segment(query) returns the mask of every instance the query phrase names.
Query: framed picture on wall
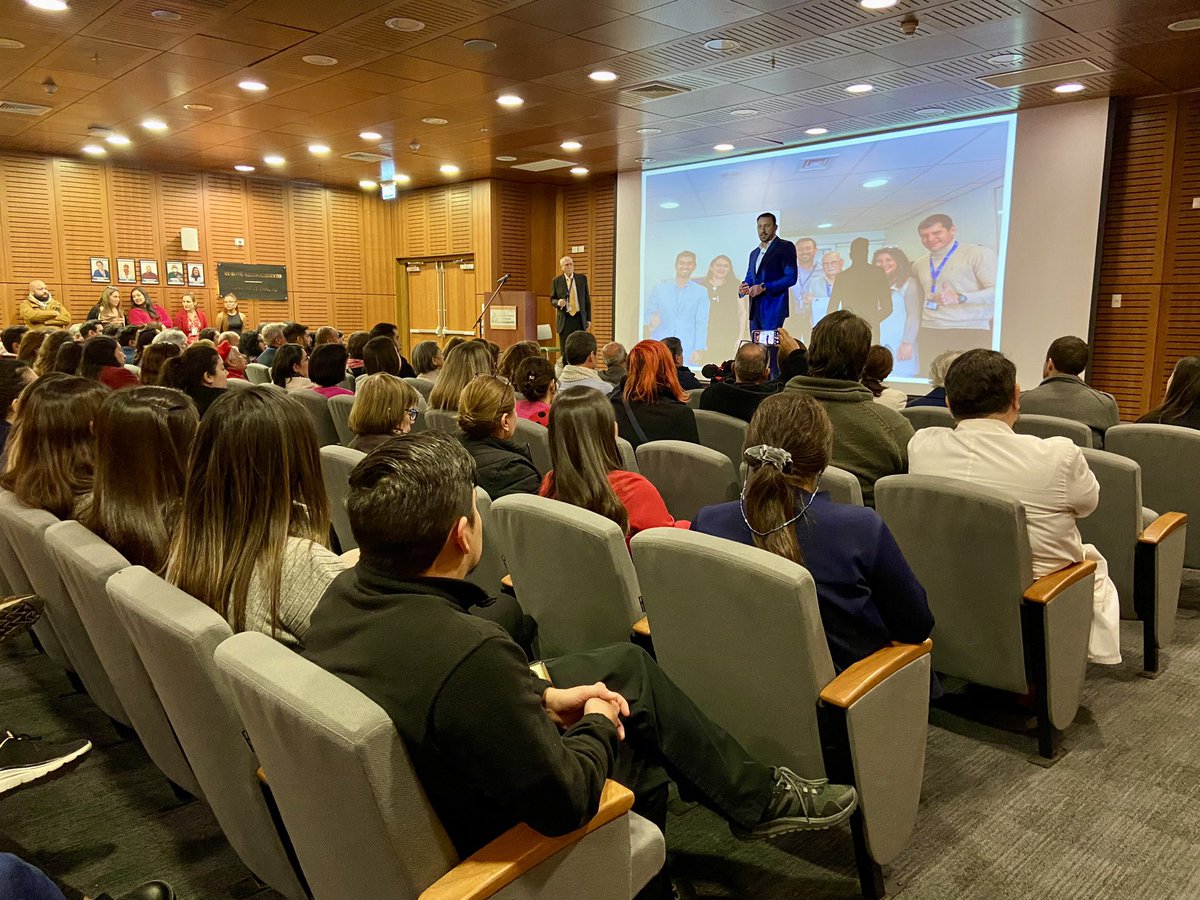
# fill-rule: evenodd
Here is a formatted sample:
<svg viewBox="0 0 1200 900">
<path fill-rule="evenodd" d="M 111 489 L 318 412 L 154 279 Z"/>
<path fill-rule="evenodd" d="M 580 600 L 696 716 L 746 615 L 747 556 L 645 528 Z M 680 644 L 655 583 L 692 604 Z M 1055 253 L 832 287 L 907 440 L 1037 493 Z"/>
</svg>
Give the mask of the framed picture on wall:
<svg viewBox="0 0 1200 900">
<path fill-rule="evenodd" d="M 117 258 L 117 279 L 119 283 L 123 283 L 132 284 L 137 282 L 137 277 L 136 260 L 133 258 Z"/>
<path fill-rule="evenodd" d="M 197 263 L 187 263 L 187 282 L 189 286 L 196 287 L 205 287 L 204 265 Z"/>
<path fill-rule="evenodd" d="M 91 257 L 90 261 L 91 281 L 97 283 L 111 283 L 111 276 L 109 266 L 109 259 L 106 257 Z"/>
<path fill-rule="evenodd" d="M 159 284 L 159 273 L 157 261 L 150 259 L 138 259 L 138 270 L 140 274 L 140 281 L 144 284 Z"/>
<path fill-rule="evenodd" d="M 167 260 L 166 263 L 166 284 L 183 286 L 186 282 L 184 263 L 180 261 Z"/>
</svg>

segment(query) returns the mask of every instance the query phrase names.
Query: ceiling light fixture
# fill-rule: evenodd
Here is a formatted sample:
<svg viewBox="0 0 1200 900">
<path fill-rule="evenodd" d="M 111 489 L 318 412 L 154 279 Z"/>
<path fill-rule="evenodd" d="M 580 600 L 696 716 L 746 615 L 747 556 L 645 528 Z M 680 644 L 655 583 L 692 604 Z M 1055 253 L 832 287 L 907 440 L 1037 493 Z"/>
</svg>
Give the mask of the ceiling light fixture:
<svg viewBox="0 0 1200 900">
<path fill-rule="evenodd" d="M 651 163 L 657 161 L 652 157 L 638 157 L 635 161 L 641 164 L 646 164 Z"/>
<path fill-rule="evenodd" d="M 560 148 L 567 151 L 577 151 L 582 149 L 582 145 L 579 141 L 573 140 L 567 140 L 560 143 Z"/>
<path fill-rule="evenodd" d="M 182 14 L 171 10 L 159 9 L 151 12 L 150 16 L 160 21 L 177 22 L 182 19 Z"/>
<path fill-rule="evenodd" d="M 806 135 L 815 136 L 823 135 L 828 133 L 828 129 L 823 127 L 813 127 L 805 130 Z"/>
<path fill-rule="evenodd" d="M 718 52 L 732 52 L 740 49 L 741 45 L 739 41 L 730 39 L 710 39 L 703 44 L 707 50 Z"/>
<path fill-rule="evenodd" d="M 507 155 L 500 155 L 495 157 L 496 161 L 505 162 L 513 162 L 517 160 L 517 156 Z"/>
<path fill-rule="evenodd" d="M 192 103 L 188 104 L 185 104 L 183 108 L 188 111 L 197 112 L 206 112 L 213 111 L 213 107 L 209 105 L 201 103 Z"/>
<path fill-rule="evenodd" d="M 1019 63 L 1024 59 L 1021 53 L 1012 52 L 1010 53 L 1003 53 L 988 57 L 985 61 L 990 64 L 997 65 L 1010 65 Z"/>
<path fill-rule="evenodd" d="M 617 80 L 617 74 L 608 70 L 596 70 L 588 74 L 589 79 L 601 83 L 608 83 Z"/>
<path fill-rule="evenodd" d="M 310 54 L 302 57 L 303 62 L 310 65 L 326 67 L 337 65 L 338 59 L 331 56 L 319 54 Z"/>
<path fill-rule="evenodd" d="M 469 39 L 464 41 L 463 45 L 464 49 L 475 52 L 490 52 L 497 49 L 497 44 L 492 41 L 484 39 Z"/>
<path fill-rule="evenodd" d="M 832 223 L 822 223 L 815 226 L 819 229 L 827 229 L 832 227 Z"/>
<path fill-rule="evenodd" d="M 520 107 L 524 102 L 522 97 L 512 94 L 504 94 L 497 97 L 496 102 L 500 105 L 507 108 L 513 108 Z"/>
<path fill-rule="evenodd" d="M 444 164 L 439 167 L 441 174 L 448 176 L 454 176 L 460 174 L 460 169 L 457 165 L 451 164 Z"/>
<path fill-rule="evenodd" d="M 1071 82 L 1058 85 L 1052 89 L 1054 92 L 1060 94 L 1069 94 L 1076 93 L 1086 90 L 1083 84 L 1075 82 Z"/>
<path fill-rule="evenodd" d="M 402 173 L 396 173 L 393 179 L 394 184 L 405 185 L 410 184 L 411 178 L 408 174 Z"/>
<path fill-rule="evenodd" d="M 378 141 L 382 139 L 382 135 L 380 133 L 372 131 L 364 131 L 359 134 L 360 139 L 371 141 Z"/>
<path fill-rule="evenodd" d="M 719 152 L 726 152 L 731 151 L 735 148 L 733 144 L 727 143 L 719 143 L 713 146 L 713 150 Z"/>
<path fill-rule="evenodd" d="M 267 164 L 273 166 L 281 166 L 286 163 L 286 159 L 282 155 L 274 154 L 268 154 L 263 157 L 263 161 Z"/>
<path fill-rule="evenodd" d="M 448 120 L 441 117 L 426 117 L 421 120 L 424 124 L 439 126 L 448 125 Z"/>
<path fill-rule="evenodd" d="M 845 91 L 853 94 L 866 93 L 874 90 L 874 85 L 867 83 L 856 83 L 846 87 Z"/>
<path fill-rule="evenodd" d="M 665 201 L 659 204 L 662 209 L 670 210 L 679 208 L 680 204 L 675 201 Z"/>
<path fill-rule="evenodd" d="M 0 38 L 0 49 L 13 50 L 17 50 L 24 49 L 26 45 L 18 40 L 7 38 Z"/>
<path fill-rule="evenodd" d="M 860 4 L 864 9 L 871 10 L 882 10 L 896 6 L 899 0 L 860 0 Z"/>
<path fill-rule="evenodd" d="M 368 191 L 377 189 L 378 185 L 374 180 L 367 179 L 363 179 L 358 182 L 360 188 Z"/>
<path fill-rule="evenodd" d="M 331 148 L 327 145 L 319 143 L 315 143 L 308 145 L 308 151 L 314 155 L 326 155 L 330 153 Z"/>
<path fill-rule="evenodd" d="M 863 188 L 871 189 L 881 187 L 889 183 L 889 179 L 884 177 L 871 179 L 862 183 Z"/>
<path fill-rule="evenodd" d="M 577 176 L 583 176 L 589 174 L 589 170 L 585 167 L 579 166 L 570 168 L 570 174 Z"/>
<path fill-rule="evenodd" d="M 59 12 L 69 10 L 69 4 L 63 0 L 26 0 L 27 5 L 36 9 L 47 11 Z"/>
<path fill-rule="evenodd" d="M 251 165 L 243 164 L 239 164 L 234 166 L 235 170 L 242 173 L 249 173 L 255 171 L 255 167 Z"/>
<path fill-rule="evenodd" d="M 128 146 L 131 144 L 131 139 L 122 134 L 116 133 L 111 133 L 104 138 L 108 144 L 121 147 Z"/>
<path fill-rule="evenodd" d="M 1173 32 L 1184 32 L 1200 30 L 1200 18 L 1191 18 L 1174 22 L 1168 24 L 1167 29 Z"/>
<path fill-rule="evenodd" d="M 405 32 L 416 32 L 425 29 L 425 23 L 415 19 L 403 17 L 393 17 L 386 20 L 384 24 L 388 28 L 396 31 Z"/>
<path fill-rule="evenodd" d="M 107 152 L 105 148 L 98 144 L 90 144 L 82 146 L 82 151 L 86 154 L 94 156 L 104 156 Z"/>
<path fill-rule="evenodd" d="M 141 122 L 141 127 L 149 131 L 158 132 L 166 131 L 168 128 L 167 124 L 161 120 L 157 119 L 146 119 Z"/>
<path fill-rule="evenodd" d="M 267 84 L 253 79 L 246 79 L 238 82 L 238 87 L 249 92 L 262 92 L 267 90 Z"/>
</svg>

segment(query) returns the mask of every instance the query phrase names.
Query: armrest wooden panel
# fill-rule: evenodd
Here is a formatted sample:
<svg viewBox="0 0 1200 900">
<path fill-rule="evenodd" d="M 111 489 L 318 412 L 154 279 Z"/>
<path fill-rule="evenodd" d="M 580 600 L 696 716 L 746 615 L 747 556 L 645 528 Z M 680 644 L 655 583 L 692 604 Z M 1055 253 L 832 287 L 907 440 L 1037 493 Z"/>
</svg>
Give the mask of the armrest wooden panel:
<svg viewBox="0 0 1200 900">
<path fill-rule="evenodd" d="M 513 588 L 513 582 L 511 574 L 505 574 L 501 580 L 501 586 L 511 589 Z"/>
<path fill-rule="evenodd" d="M 265 785 L 268 784 L 267 778 L 264 771 L 260 765 L 257 770 L 256 775 L 259 782 Z"/>
<path fill-rule="evenodd" d="M 629 811 L 634 803 L 634 795 L 629 789 L 609 779 L 604 785 L 597 815 L 581 828 L 560 837 L 546 837 L 523 823 L 515 826 L 470 856 L 419 895 L 422 900 L 482 900 L 494 894 L 559 851 Z"/>
<path fill-rule="evenodd" d="M 637 634 L 643 636 L 648 637 L 651 635 L 650 626 L 647 616 L 643 616 L 632 625 L 632 631 Z"/>
<path fill-rule="evenodd" d="M 848 708 L 889 677 L 913 661 L 931 652 L 933 644 L 931 639 L 926 639 L 921 645 L 897 644 L 881 649 L 848 667 L 821 691 L 820 698 L 823 703 L 842 708 Z"/>
<path fill-rule="evenodd" d="M 1157 544 L 1188 522 L 1188 514 L 1177 512 L 1168 512 L 1160 516 L 1145 529 L 1139 537 L 1139 542 L 1145 544 Z"/>
<path fill-rule="evenodd" d="M 1037 579 L 1024 593 L 1024 601 L 1046 605 L 1068 588 L 1094 572 L 1097 564 L 1091 561 L 1083 561 L 1065 567 L 1048 575 Z"/>
</svg>

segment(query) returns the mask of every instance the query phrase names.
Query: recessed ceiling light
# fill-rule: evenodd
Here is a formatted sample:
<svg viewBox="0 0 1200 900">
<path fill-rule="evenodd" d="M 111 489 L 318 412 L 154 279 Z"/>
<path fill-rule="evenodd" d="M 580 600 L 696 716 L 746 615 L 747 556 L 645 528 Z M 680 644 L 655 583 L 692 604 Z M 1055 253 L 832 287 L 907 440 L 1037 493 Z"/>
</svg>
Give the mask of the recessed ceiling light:
<svg viewBox="0 0 1200 900">
<path fill-rule="evenodd" d="M 209 105 L 200 103 L 193 103 L 189 104 L 185 104 L 183 108 L 188 111 L 199 112 L 204 112 L 213 111 L 213 107 Z"/>
<path fill-rule="evenodd" d="M 520 107 L 524 102 L 523 98 L 513 94 L 505 94 L 498 97 L 496 101 L 499 105 L 510 108 Z"/>
<path fill-rule="evenodd" d="M 15 50 L 24 49 L 26 45 L 18 40 L 7 38 L 0 38 L 0 49 Z"/>
<path fill-rule="evenodd" d="M 116 133 L 111 133 L 104 138 L 110 145 L 123 147 L 131 144 L 131 139 L 122 134 Z"/>
<path fill-rule="evenodd" d="M 730 115 L 737 117 L 750 117 L 758 114 L 757 110 L 747 108 L 745 109 L 736 109 L 731 111 Z"/>
<path fill-rule="evenodd" d="M 82 151 L 88 155 L 97 156 L 102 156 L 106 155 L 106 150 L 102 145 L 96 144 L 87 144 L 82 147 Z"/>
<path fill-rule="evenodd" d="M 561 149 L 569 151 L 576 151 L 581 149 L 582 145 L 579 141 L 571 140 L 561 142 L 560 147 Z"/>
<path fill-rule="evenodd" d="M 439 167 L 439 171 L 444 175 L 449 176 L 459 175 L 460 169 L 457 165 L 451 164 L 444 164 Z"/>
<path fill-rule="evenodd" d="M 1200 30 L 1200 18 L 1191 18 L 1170 23 L 1167 27 L 1169 31 L 1178 32 L 1184 32 L 1196 30 Z"/>
<path fill-rule="evenodd" d="M 390 29 L 403 32 L 416 32 L 425 29 L 425 23 L 415 19 L 403 17 L 394 17 L 386 20 L 384 24 Z"/>
<path fill-rule="evenodd" d="M 249 92 L 261 92 L 267 90 L 267 84 L 253 79 L 246 79 L 238 82 L 238 87 Z"/>
<path fill-rule="evenodd" d="M 1085 86 L 1083 84 L 1074 82 L 1057 85 L 1057 86 L 1053 88 L 1053 92 L 1061 94 L 1066 94 L 1077 93 L 1085 90 Z"/>
<path fill-rule="evenodd" d="M 870 189 L 873 188 L 881 187 L 889 183 L 889 179 L 881 177 L 877 178 L 871 179 L 862 183 L 862 187 Z"/>
<path fill-rule="evenodd" d="M 176 22 L 182 20 L 182 15 L 177 12 L 163 9 L 151 11 L 150 16 L 161 21 Z"/>
<path fill-rule="evenodd" d="M 874 90 L 874 85 L 867 83 L 857 83 L 848 86 L 844 89 L 847 92 L 856 94 L 861 93 L 865 93 Z"/>
<path fill-rule="evenodd" d="M 641 135 L 656 135 L 661 133 L 661 129 L 650 127 L 643 127 L 636 129 L 636 132 Z"/>
<path fill-rule="evenodd" d="M 818 136 L 828 133 L 828 129 L 823 127 L 813 127 L 805 130 L 805 133 L 812 136 Z"/>
<path fill-rule="evenodd" d="M 706 49 L 719 52 L 731 52 L 740 49 L 741 45 L 739 41 L 728 39 L 709 39 L 704 45 Z"/>
<path fill-rule="evenodd" d="M 411 178 L 408 174 L 402 173 L 396 173 L 393 179 L 394 183 L 403 185 L 411 182 Z"/>
<path fill-rule="evenodd" d="M 713 146 L 713 150 L 719 152 L 726 152 L 731 151 L 735 148 L 733 144 L 727 143 L 719 143 Z"/>
<path fill-rule="evenodd" d="M 360 139 L 371 141 L 377 141 L 382 139 L 382 135 L 380 133 L 372 131 L 364 131 L 359 134 Z"/>
<path fill-rule="evenodd" d="M 651 157 L 636 157 L 636 162 L 643 164 L 651 163 L 655 161 L 655 158 Z"/>
<path fill-rule="evenodd" d="M 495 157 L 496 161 L 505 162 L 513 162 L 517 160 L 517 156 L 507 155 L 500 155 Z"/>
<path fill-rule="evenodd" d="M 675 201 L 665 201 L 659 204 L 660 208 L 670 210 L 679 208 L 680 204 Z"/>
<path fill-rule="evenodd" d="M 1009 65 L 1018 63 L 1023 60 L 1023 54 L 1014 52 L 1012 53 L 1004 53 L 995 55 L 987 58 L 986 62 L 990 64 L 999 65 Z"/>
<path fill-rule="evenodd" d="M 489 52 L 494 50 L 498 47 L 495 42 L 484 39 L 468 39 L 463 42 L 463 48 L 475 52 Z"/>
<path fill-rule="evenodd" d="M 282 155 L 274 154 L 268 154 L 263 157 L 263 161 L 267 164 L 273 166 L 280 166 L 286 164 L 286 159 Z"/>
<path fill-rule="evenodd" d="M 167 130 L 168 128 L 167 124 L 161 120 L 152 118 L 141 121 L 141 127 L 150 131 L 161 132 Z"/>
<path fill-rule="evenodd" d="M 242 173 L 247 173 L 255 171 L 255 166 L 243 164 L 239 164 L 234 166 L 235 170 Z"/>
<path fill-rule="evenodd" d="M 331 56 L 319 54 L 310 54 L 302 57 L 303 62 L 310 65 L 327 67 L 337 65 L 338 59 Z"/>
<path fill-rule="evenodd" d="M 375 190 L 378 186 L 376 181 L 368 179 L 363 179 L 359 181 L 359 186 L 364 190 Z"/>
<path fill-rule="evenodd" d="M 860 0 L 860 4 L 864 9 L 873 10 L 880 10 L 889 8 L 895 6 L 899 0 Z"/>
<path fill-rule="evenodd" d="M 588 77 L 592 80 L 597 82 L 604 83 L 615 81 L 618 77 L 616 73 L 608 70 L 597 70 L 590 73 Z"/>
<path fill-rule="evenodd" d="M 589 170 L 585 167 L 579 166 L 570 168 L 570 172 L 572 175 L 581 176 L 589 174 Z"/>
<path fill-rule="evenodd" d="M 325 155 L 330 153 L 330 147 L 327 145 L 319 143 L 315 143 L 308 145 L 308 151 L 314 155 Z"/>
<path fill-rule="evenodd" d="M 425 124 L 438 126 L 447 125 L 449 120 L 441 117 L 426 117 L 421 120 Z"/>
<path fill-rule="evenodd" d="M 26 0 L 27 5 L 40 10 L 47 11 L 65 11 L 69 8 L 68 3 L 63 0 Z"/>
<path fill-rule="evenodd" d="M 815 226 L 819 229 L 827 229 L 832 227 L 832 223 L 822 223 Z"/>
</svg>

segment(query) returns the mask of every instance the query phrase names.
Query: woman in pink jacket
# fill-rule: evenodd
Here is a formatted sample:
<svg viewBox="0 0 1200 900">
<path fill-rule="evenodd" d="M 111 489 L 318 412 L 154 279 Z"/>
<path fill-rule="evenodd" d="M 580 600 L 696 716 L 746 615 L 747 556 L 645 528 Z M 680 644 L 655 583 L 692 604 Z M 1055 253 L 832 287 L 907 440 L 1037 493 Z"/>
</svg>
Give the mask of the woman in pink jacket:
<svg viewBox="0 0 1200 900">
<path fill-rule="evenodd" d="M 133 325 L 142 325 L 160 323 L 166 328 L 173 328 L 173 319 L 162 306 L 152 302 L 142 288 L 136 287 L 131 290 L 131 303 L 128 315 L 128 324 Z"/>
</svg>

